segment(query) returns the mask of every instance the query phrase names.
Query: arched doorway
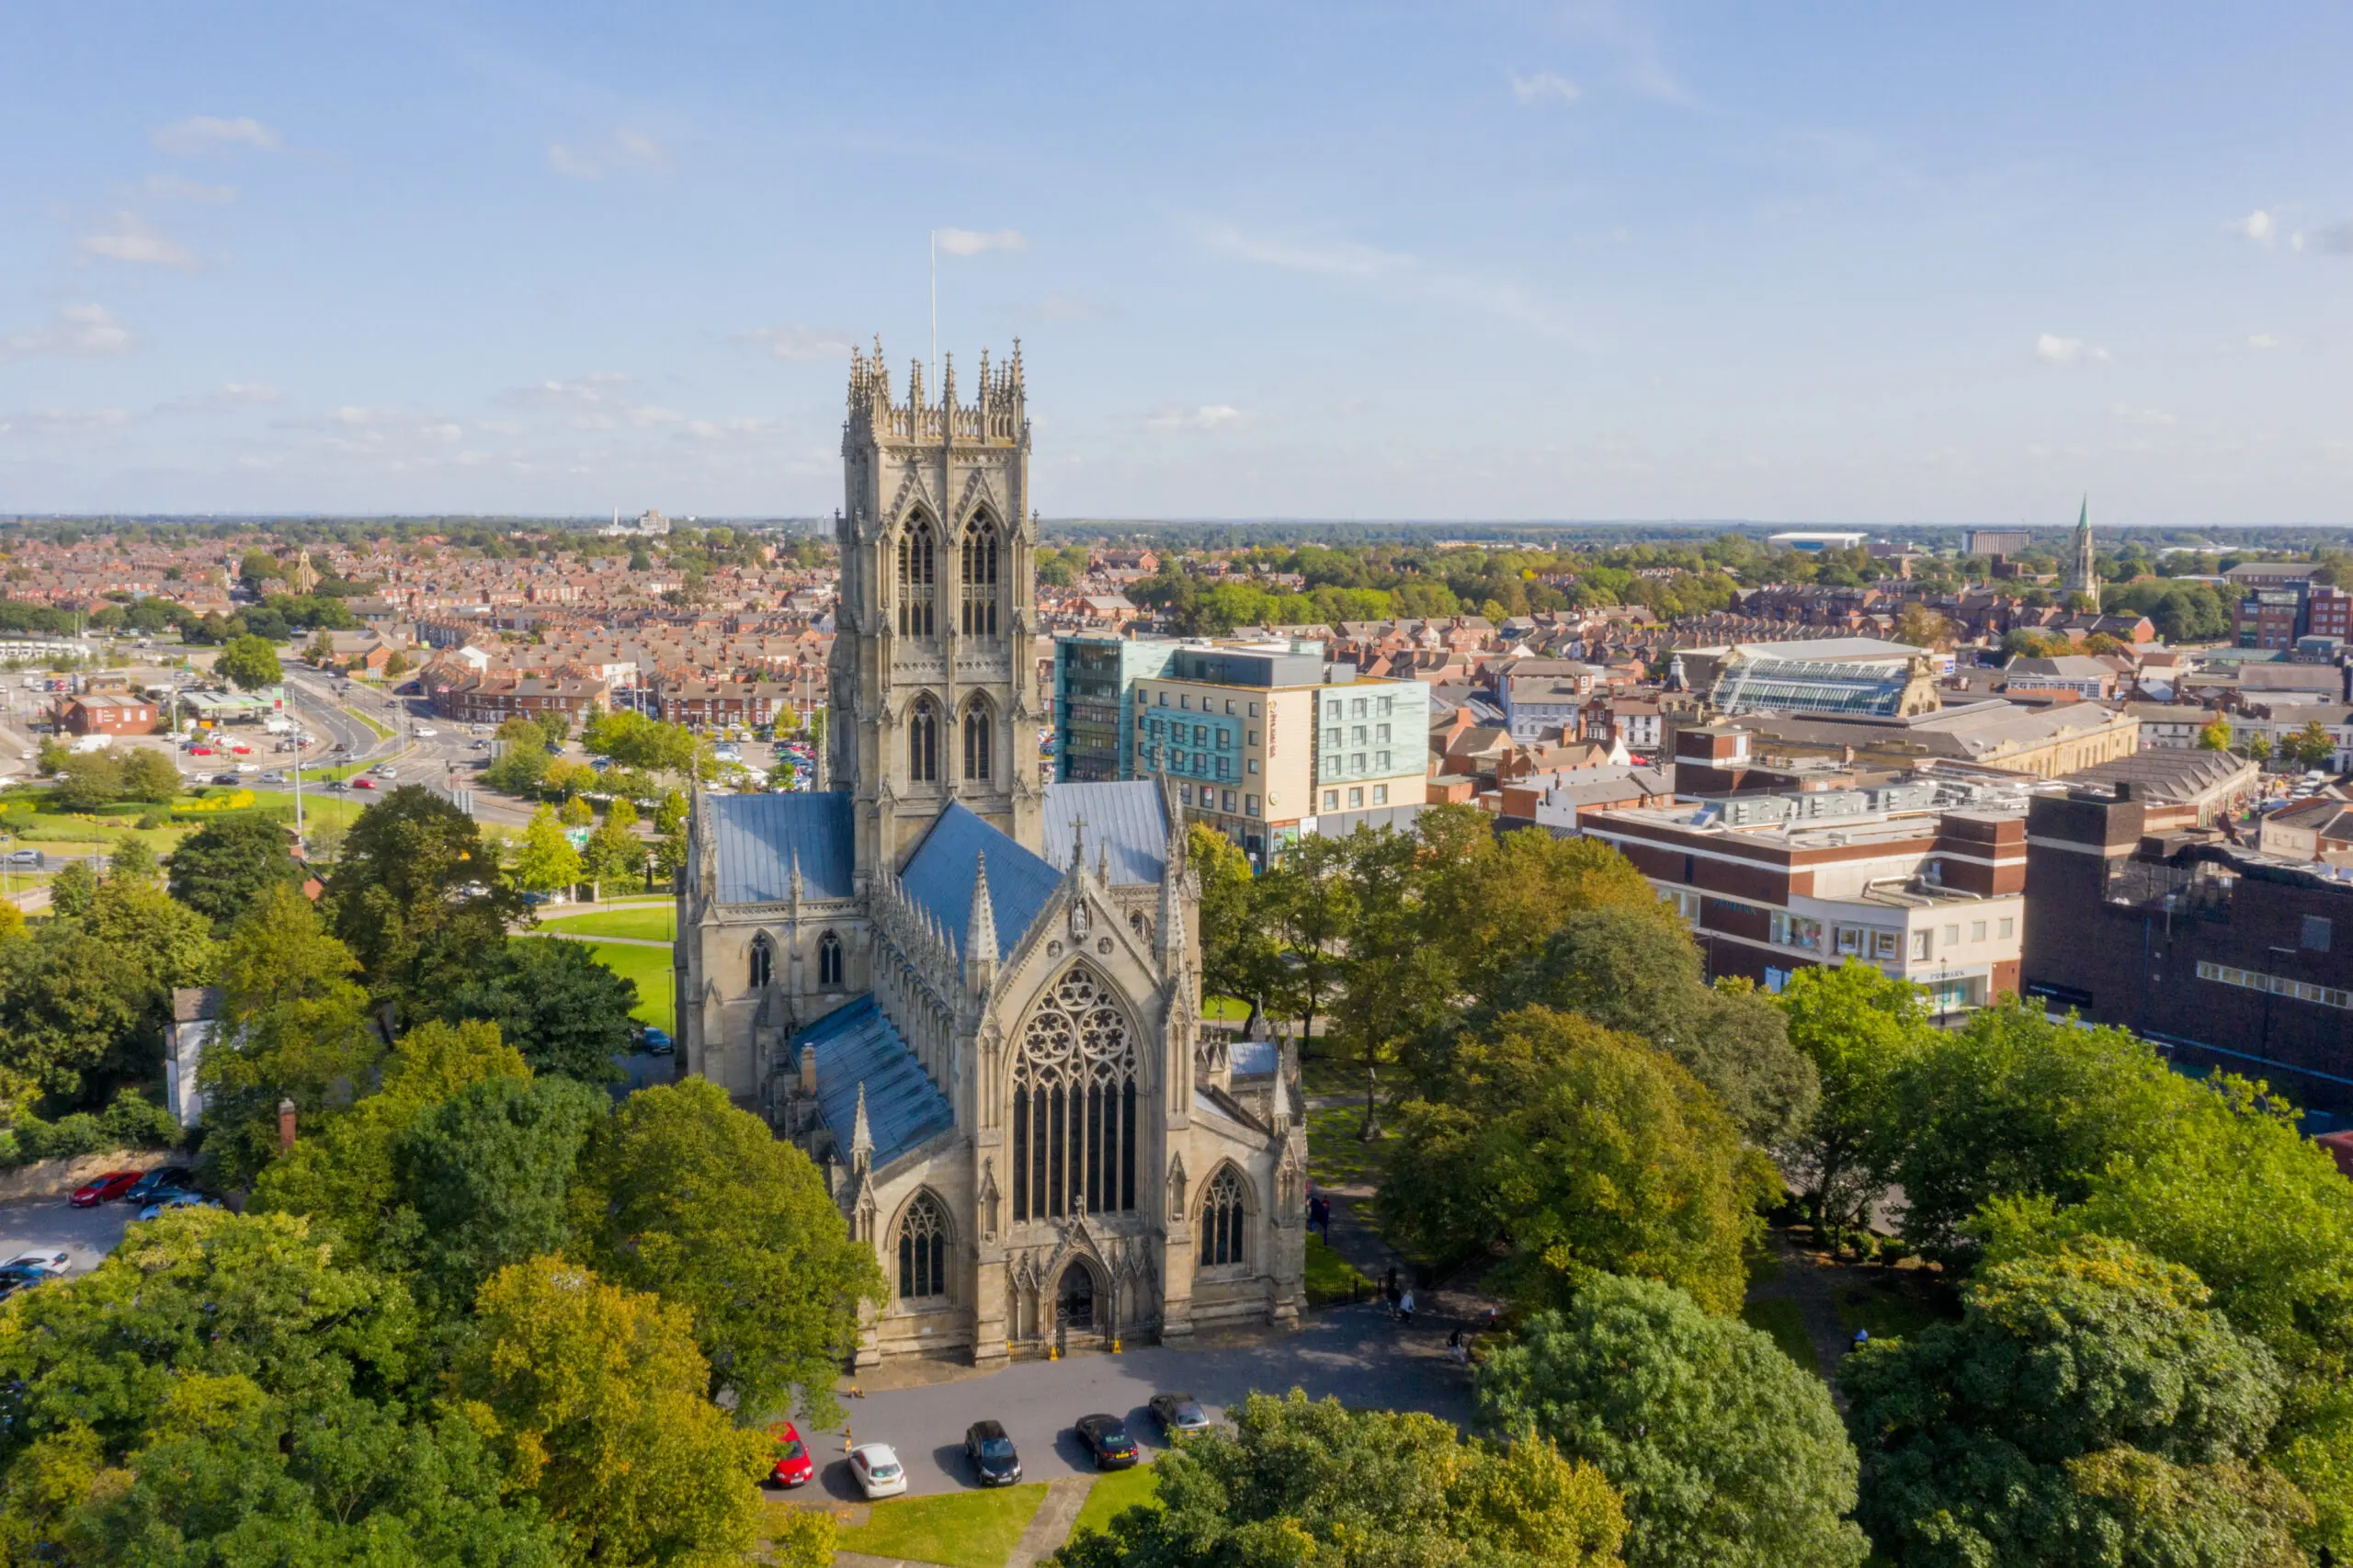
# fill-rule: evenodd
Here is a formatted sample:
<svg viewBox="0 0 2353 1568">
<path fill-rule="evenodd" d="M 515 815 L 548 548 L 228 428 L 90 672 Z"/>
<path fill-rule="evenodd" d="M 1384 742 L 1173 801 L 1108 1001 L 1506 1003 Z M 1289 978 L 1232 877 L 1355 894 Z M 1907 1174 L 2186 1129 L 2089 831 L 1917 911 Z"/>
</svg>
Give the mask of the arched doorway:
<svg viewBox="0 0 2353 1568">
<path fill-rule="evenodd" d="M 1074 1260 L 1065 1269 L 1057 1287 L 1056 1320 L 1059 1328 L 1066 1332 L 1091 1333 L 1095 1328 L 1095 1284 L 1092 1272 L 1086 1263 Z"/>
</svg>

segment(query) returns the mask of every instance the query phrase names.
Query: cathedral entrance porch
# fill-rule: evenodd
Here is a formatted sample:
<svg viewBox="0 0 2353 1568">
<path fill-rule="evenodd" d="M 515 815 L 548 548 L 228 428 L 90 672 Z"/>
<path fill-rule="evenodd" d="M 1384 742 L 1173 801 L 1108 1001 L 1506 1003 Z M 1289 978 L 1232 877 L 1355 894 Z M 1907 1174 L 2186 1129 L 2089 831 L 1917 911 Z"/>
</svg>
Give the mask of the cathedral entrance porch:
<svg viewBox="0 0 2353 1568">
<path fill-rule="evenodd" d="M 1063 1352 L 1097 1347 L 1108 1344 L 1109 1302 L 1099 1302 L 1095 1271 L 1086 1259 L 1073 1259 L 1064 1269 L 1056 1286 L 1054 1315 L 1056 1343 Z"/>
</svg>

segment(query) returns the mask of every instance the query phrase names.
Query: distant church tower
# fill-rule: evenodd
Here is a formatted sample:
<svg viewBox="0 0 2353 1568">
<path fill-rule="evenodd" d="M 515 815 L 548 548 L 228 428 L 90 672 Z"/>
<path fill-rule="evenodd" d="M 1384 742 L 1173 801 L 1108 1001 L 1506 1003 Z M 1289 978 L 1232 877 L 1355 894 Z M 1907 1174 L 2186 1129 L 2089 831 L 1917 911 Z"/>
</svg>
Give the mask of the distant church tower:
<svg viewBox="0 0 2353 1568">
<path fill-rule="evenodd" d="M 2066 585 L 2070 594 L 2082 593 L 2090 598 L 2092 610 L 2100 608 L 2100 585 L 2088 516 L 2086 495 L 2073 537 L 2073 554 Z"/>
<path fill-rule="evenodd" d="M 1030 437 L 1018 340 L 1010 359 L 994 369 L 983 352 L 975 403 L 960 405 L 951 355 L 937 403 L 927 403 L 920 359 L 910 365 L 906 402 L 894 403 L 878 338 L 872 358 L 854 350 L 843 439 L 846 498 L 835 525 L 841 554 L 841 607 L 831 665 L 830 778 L 854 794 L 856 873 L 863 886 L 881 867 L 895 870 L 950 801 L 965 807 L 1034 852 L 1041 841 L 1032 561 L 1038 534 L 1029 502 Z"/>
</svg>

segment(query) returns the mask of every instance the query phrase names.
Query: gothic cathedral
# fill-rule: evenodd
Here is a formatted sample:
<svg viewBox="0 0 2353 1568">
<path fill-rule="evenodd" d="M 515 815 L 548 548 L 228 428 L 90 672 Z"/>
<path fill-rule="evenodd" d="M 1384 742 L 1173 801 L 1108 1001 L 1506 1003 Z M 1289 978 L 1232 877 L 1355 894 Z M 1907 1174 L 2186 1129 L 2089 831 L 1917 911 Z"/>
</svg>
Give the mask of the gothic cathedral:
<svg viewBox="0 0 2353 1568">
<path fill-rule="evenodd" d="M 1019 346 L 995 369 L 983 355 L 974 402 L 959 403 L 952 358 L 933 403 L 916 363 L 899 403 L 880 354 L 853 354 L 843 444 L 846 504 L 836 521 L 842 575 L 830 678 L 827 787 L 812 793 L 696 796 L 674 962 L 685 1069 L 715 1081 L 818 1160 L 854 1233 L 874 1244 L 889 1282 L 888 1305 L 870 1322 L 858 1359 L 935 1354 L 989 1363 L 1125 1336 L 1176 1340 L 1216 1324 L 1294 1322 L 1303 1301 L 1305 1146 L 1296 1061 L 1286 1048 L 1200 1032 L 1197 881 L 1187 867 L 1184 817 L 1161 782 L 1040 783 L 1029 422 Z"/>
</svg>

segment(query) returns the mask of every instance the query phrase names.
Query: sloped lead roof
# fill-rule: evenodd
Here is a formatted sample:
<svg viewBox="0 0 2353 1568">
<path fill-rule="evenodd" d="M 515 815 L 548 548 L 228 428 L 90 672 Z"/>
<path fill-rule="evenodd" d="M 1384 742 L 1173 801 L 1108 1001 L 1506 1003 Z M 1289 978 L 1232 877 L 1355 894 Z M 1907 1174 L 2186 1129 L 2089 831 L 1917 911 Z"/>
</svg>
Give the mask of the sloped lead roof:
<svg viewBox="0 0 2353 1568">
<path fill-rule="evenodd" d="M 1000 957 L 1010 953 L 1046 904 L 1062 876 L 1052 866 L 959 803 L 951 803 L 936 820 L 899 876 L 909 899 L 930 913 L 945 928 L 957 953 L 963 953 L 978 866 L 984 854 Z"/>
<path fill-rule="evenodd" d="M 1103 847 L 1108 846 L 1109 881 L 1115 885 L 1156 884 L 1163 876 L 1168 829 L 1159 785 L 1150 779 L 1115 782 L 1055 783 L 1046 790 L 1042 813 L 1044 858 L 1059 869 L 1068 869 L 1075 823 L 1084 820 L 1084 849 L 1091 867 Z"/>
<path fill-rule="evenodd" d="M 852 797 L 831 791 L 705 797 L 701 807 L 709 817 L 716 848 L 718 903 L 777 903 L 789 899 L 791 860 L 797 852 L 805 896 L 812 898 L 852 897 L 854 854 Z"/>
<path fill-rule="evenodd" d="M 878 1168 L 953 1125 L 952 1108 L 870 994 L 833 1012 L 796 1035 L 790 1051 L 796 1062 L 801 1044 L 815 1046 L 818 1101 L 823 1118 L 836 1138 L 841 1157 L 847 1159 L 860 1087 L 864 1085 L 874 1165 Z"/>
</svg>

